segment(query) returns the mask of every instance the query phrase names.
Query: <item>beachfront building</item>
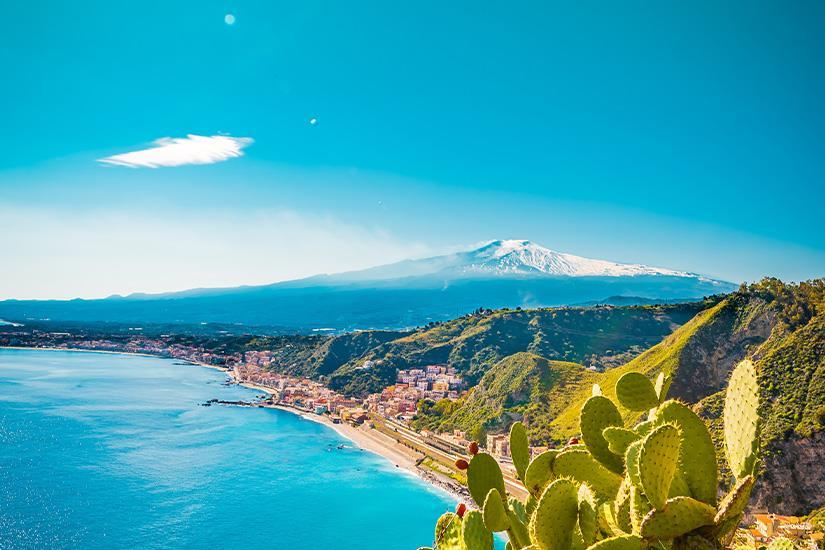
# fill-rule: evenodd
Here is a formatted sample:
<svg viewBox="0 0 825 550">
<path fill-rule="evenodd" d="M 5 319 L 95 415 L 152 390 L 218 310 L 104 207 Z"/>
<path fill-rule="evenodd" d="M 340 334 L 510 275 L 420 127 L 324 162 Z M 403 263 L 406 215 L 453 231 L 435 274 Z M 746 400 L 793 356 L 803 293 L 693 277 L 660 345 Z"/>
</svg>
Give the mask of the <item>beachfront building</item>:
<svg viewBox="0 0 825 550">
<path fill-rule="evenodd" d="M 493 435 L 488 435 L 486 442 L 486 449 L 494 456 L 502 458 L 510 456 L 509 441 L 509 436 L 506 434 L 497 434 Z"/>
<path fill-rule="evenodd" d="M 812 529 L 812 525 L 801 518 L 793 516 L 785 516 L 774 514 L 755 514 L 754 519 L 755 523 L 754 527 L 768 540 L 778 536 L 794 539 L 798 539 L 803 538 L 811 533 Z"/>
<path fill-rule="evenodd" d="M 754 523 L 749 529 L 739 531 L 750 545 L 757 547 L 767 545 L 773 540 L 780 537 L 791 539 L 797 547 L 802 548 L 806 547 L 816 550 L 821 547 L 824 533 L 814 532 L 812 524 L 803 518 L 767 513 L 754 514 Z"/>
</svg>

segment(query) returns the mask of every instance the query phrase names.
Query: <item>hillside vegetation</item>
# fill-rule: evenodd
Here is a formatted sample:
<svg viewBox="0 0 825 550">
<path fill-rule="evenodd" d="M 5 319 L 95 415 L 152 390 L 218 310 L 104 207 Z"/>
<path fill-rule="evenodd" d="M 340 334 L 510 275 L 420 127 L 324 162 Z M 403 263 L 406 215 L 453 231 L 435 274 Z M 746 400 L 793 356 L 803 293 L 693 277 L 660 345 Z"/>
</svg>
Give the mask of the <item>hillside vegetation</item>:
<svg viewBox="0 0 825 550">
<path fill-rule="evenodd" d="M 744 287 L 705 309 L 654 346 L 623 365 L 600 373 L 591 373 L 572 363 L 555 364 L 537 355 L 518 354 L 499 361 L 465 397 L 451 407 L 423 407 L 415 424 L 436 429 L 467 429 L 474 435 L 506 430 L 515 419 L 522 419 L 534 444 L 558 444 L 577 434 L 580 408 L 591 393 L 592 383 L 599 383 L 606 395 L 612 398 L 616 380 L 627 371 L 640 371 L 652 379 L 661 371 L 671 379 L 670 395 L 695 404 L 713 427 L 721 411 L 721 392 L 734 365 L 747 356 L 754 360 L 760 384 L 766 471 L 755 494 L 758 505 L 789 513 L 804 513 L 825 504 L 825 357 L 825 280 L 788 286 L 775 279 L 768 279 Z M 623 411 L 628 421 L 634 413 Z M 538 409 L 546 414 L 530 414 Z"/>
<path fill-rule="evenodd" d="M 345 393 L 360 395 L 378 391 L 394 382 L 397 370 L 435 363 L 446 364 L 457 369 L 471 385 L 477 383 L 492 366 L 505 357 L 522 352 L 529 352 L 551 360 L 573 362 L 601 368 L 611 368 L 622 364 L 661 340 L 717 299 L 706 302 L 655 306 L 616 306 L 548 308 L 532 310 L 480 310 L 448 322 L 435 323 L 397 339 L 390 341 L 343 365 L 330 375 L 330 386 Z M 376 363 L 371 369 L 362 369 L 365 359 Z"/>
</svg>

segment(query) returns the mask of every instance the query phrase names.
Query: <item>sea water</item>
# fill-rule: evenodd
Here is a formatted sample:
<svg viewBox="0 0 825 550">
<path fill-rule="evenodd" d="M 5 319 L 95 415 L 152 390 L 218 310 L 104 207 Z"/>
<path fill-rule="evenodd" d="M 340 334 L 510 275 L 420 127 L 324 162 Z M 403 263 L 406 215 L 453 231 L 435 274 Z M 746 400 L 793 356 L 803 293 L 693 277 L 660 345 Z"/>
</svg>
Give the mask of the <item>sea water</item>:
<svg viewBox="0 0 825 550">
<path fill-rule="evenodd" d="M 158 358 L 114 354 L 0 349 L 0 548 L 145 548 L 409 549 L 431 544 L 435 522 L 440 514 L 456 505 L 452 498 L 378 456 L 362 450 L 327 427 L 281 410 L 201 405 L 208 400 L 251 400 L 261 392 L 224 384 L 228 377 L 220 371 Z"/>
</svg>

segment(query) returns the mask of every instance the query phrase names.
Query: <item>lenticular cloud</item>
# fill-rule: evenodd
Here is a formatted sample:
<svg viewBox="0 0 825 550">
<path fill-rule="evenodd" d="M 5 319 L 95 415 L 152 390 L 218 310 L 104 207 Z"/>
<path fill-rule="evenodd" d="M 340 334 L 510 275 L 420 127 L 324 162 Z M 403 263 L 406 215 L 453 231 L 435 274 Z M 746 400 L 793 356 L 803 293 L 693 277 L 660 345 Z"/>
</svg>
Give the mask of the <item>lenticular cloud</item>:
<svg viewBox="0 0 825 550">
<path fill-rule="evenodd" d="M 170 167 L 194 164 L 209 164 L 223 161 L 244 155 L 242 149 L 253 143 L 253 138 L 216 135 L 212 136 L 190 135 L 185 138 L 162 138 L 154 141 L 154 147 L 108 157 L 97 160 L 101 163 L 135 168 L 142 167 L 149 168 Z"/>
</svg>

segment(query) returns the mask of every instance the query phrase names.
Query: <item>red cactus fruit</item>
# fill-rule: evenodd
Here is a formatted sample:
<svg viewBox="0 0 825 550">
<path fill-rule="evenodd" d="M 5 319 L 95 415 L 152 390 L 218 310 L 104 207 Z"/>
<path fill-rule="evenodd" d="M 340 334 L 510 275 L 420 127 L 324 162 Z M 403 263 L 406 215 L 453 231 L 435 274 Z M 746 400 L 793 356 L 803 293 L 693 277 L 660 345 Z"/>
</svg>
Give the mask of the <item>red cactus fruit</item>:
<svg viewBox="0 0 825 550">
<path fill-rule="evenodd" d="M 457 459 L 455 462 L 455 466 L 460 470 L 467 470 L 469 466 L 469 463 L 464 459 Z"/>
<path fill-rule="evenodd" d="M 466 505 L 462 502 L 457 505 L 455 512 L 458 517 L 462 519 L 465 514 L 467 509 Z"/>
<path fill-rule="evenodd" d="M 468 451 L 470 455 L 476 455 L 479 451 L 479 446 L 477 442 L 473 441 L 469 444 L 468 449 Z"/>
</svg>

